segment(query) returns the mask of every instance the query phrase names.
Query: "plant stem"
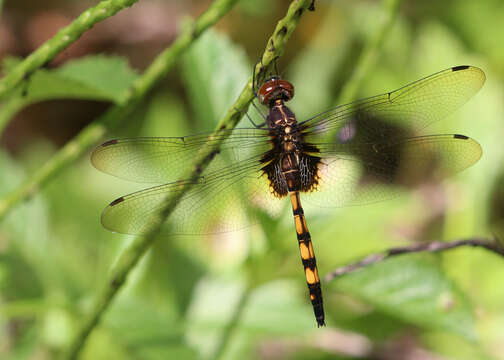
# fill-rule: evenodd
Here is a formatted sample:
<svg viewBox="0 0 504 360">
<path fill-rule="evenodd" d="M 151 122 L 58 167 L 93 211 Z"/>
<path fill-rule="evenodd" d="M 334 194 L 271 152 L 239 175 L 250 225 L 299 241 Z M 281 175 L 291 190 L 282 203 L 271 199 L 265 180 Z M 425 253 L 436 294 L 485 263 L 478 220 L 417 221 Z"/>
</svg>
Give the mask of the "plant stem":
<svg viewBox="0 0 504 360">
<path fill-rule="evenodd" d="M 142 237 L 137 237 L 130 246 L 123 251 L 105 287 L 98 296 L 90 314 L 84 320 L 82 327 L 76 335 L 63 359 L 75 359 L 84 345 L 87 338 L 126 280 L 129 273 L 151 245 L 159 231 L 159 227 L 153 229 L 150 233 Z M 285 17 L 279 21 L 262 57 L 263 68 L 268 68 L 274 58 L 283 54 L 287 41 L 298 23 L 303 12 L 310 7 L 312 0 L 293 0 Z M 218 124 L 217 130 L 234 128 L 241 117 L 243 111 L 247 109 L 254 96 L 251 87 L 253 79 L 249 79 L 237 100 L 230 108 L 227 114 Z M 206 13 L 201 16 L 197 25 L 185 41 L 190 41 L 208 26 L 202 26 L 201 21 L 208 21 L 215 18 L 216 12 L 221 15 L 233 5 L 235 1 L 227 0 L 217 0 Z M 73 154 L 67 155 L 63 152 L 57 159 L 58 166 L 50 173 L 46 172 L 46 179 L 74 159 L 88 147 L 87 142 L 79 147 Z M 168 217 L 185 191 L 180 191 L 166 201 L 164 205 L 163 217 Z M 208 153 L 202 154 L 193 168 L 202 171 L 211 161 L 215 153 L 210 149 Z M 167 61 L 155 61 L 146 74 L 152 73 L 151 77 L 156 78 L 155 74 L 165 74 Z M 87 141 L 91 135 L 95 137 L 93 142 L 98 140 L 106 130 L 107 126 L 103 125 L 94 131 L 85 129 Z M 230 333 L 224 336 L 223 350 L 227 343 L 227 339 L 234 330 L 236 323 L 232 321 L 225 331 Z M 117 118 L 112 114 L 105 123 L 118 122 Z M 188 179 L 195 179 L 199 173 L 194 170 Z M 34 181 L 32 186 L 38 186 L 41 182 Z M 190 187 L 186 186 L 183 190 L 187 191 Z M 175 60 L 171 57 L 170 64 Z M 259 70 L 264 71 L 258 64 Z M 74 146 L 79 146 L 78 141 Z M 149 71 L 152 67 L 155 70 Z M 67 144 L 66 148 L 71 144 Z"/>
<path fill-rule="evenodd" d="M 11 71 L 6 76 L 0 80 L 0 99 L 22 81 L 39 68 L 50 61 L 63 50 L 78 39 L 86 31 L 99 22 L 134 4 L 137 0 L 104 0 L 94 7 L 88 9 L 69 25 L 60 30 L 54 37 L 47 41 L 31 54 Z"/>
<path fill-rule="evenodd" d="M 350 78 L 346 83 L 342 90 L 337 103 L 340 104 L 345 104 L 354 100 L 357 93 L 365 78 L 373 68 L 376 62 L 380 48 L 382 47 L 386 34 L 391 28 L 396 17 L 402 0 L 383 0 L 384 16 L 378 29 L 367 42 L 355 65 L 354 70 Z"/>
<path fill-rule="evenodd" d="M 244 310 L 250 298 L 252 292 L 252 288 L 248 284 L 246 288 L 241 295 L 237 305 L 235 307 L 232 315 L 230 320 L 223 331 L 219 342 L 215 352 L 211 358 L 211 360 L 216 360 L 220 359 L 224 355 L 228 345 L 231 340 L 235 330 L 240 322 Z"/>
<path fill-rule="evenodd" d="M 329 282 L 346 274 L 351 273 L 364 268 L 370 265 L 381 262 L 395 256 L 406 254 L 421 252 L 439 252 L 463 246 L 480 247 L 484 248 L 501 256 L 504 257 L 504 248 L 495 241 L 487 239 L 481 239 L 478 238 L 474 239 L 459 240 L 448 242 L 440 242 L 440 241 L 416 244 L 410 246 L 391 248 L 379 253 L 371 254 L 358 261 L 336 269 L 331 272 L 325 277 L 325 281 Z"/>
</svg>

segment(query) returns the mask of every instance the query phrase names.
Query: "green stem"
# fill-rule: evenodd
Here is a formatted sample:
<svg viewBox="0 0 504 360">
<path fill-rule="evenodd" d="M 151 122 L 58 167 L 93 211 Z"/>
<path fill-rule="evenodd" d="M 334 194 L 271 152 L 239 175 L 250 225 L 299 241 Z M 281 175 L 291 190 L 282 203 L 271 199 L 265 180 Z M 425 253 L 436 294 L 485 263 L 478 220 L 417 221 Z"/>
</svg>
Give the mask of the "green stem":
<svg viewBox="0 0 504 360">
<path fill-rule="evenodd" d="M 357 93 L 365 78 L 373 68 L 387 33 L 391 28 L 398 12 L 399 6 L 402 0 L 383 0 L 384 16 L 378 29 L 369 40 L 366 44 L 360 56 L 355 65 L 353 73 L 342 90 L 338 100 L 338 104 L 344 104 L 354 100 Z"/>
<path fill-rule="evenodd" d="M 137 237 L 130 246 L 123 251 L 119 258 L 105 287 L 98 296 L 90 314 L 84 320 L 81 328 L 76 335 L 64 359 L 75 359 L 84 345 L 87 338 L 126 280 L 129 273 L 143 255 L 150 247 L 159 231 L 159 227 L 154 229 L 144 237 Z M 262 58 L 263 66 L 268 67 L 273 59 L 283 54 L 287 41 L 290 35 L 297 25 L 302 14 L 310 5 L 313 0 L 293 0 L 285 17 L 279 21 L 275 30 L 269 41 Z M 219 122 L 217 129 L 232 129 L 240 119 L 243 111 L 247 108 L 253 98 L 252 86 L 252 79 L 250 79 L 235 102 L 230 108 L 225 117 Z M 215 18 L 217 12 L 227 10 L 236 1 L 226 0 L 217 0 L 206 13 L 202 15 L 187 41 L 192 41 L 194 36 L 206 28 L 200 21 L 208 21 Z M 181 191 L 176 194 L 178 195 L 168 199 L 164 205 L 164 216 L 168 217 L 185 191 Z M 146 73 L 156 78 L 155 73 L 166 73 L 166 61 L 156 61 Z M 193 168 L 202 170 L 209 164 L 213 157 L 211 150 L 199 159 Z M 226 330 L 222 347 L 222 352 L 231 334 L 238 323 L 233 320 Z M 54 172 L 73 160 L 77 153 L 65 160 L 65 152 L 57 158 L 58 168 Z M 87 135 L 97 136 L 96 141 L 105 131 L 105 125 L 93 131 L 87 131 Z M 111 115 L 106 123 L 119 121 L 115 116 Z M 194 179 L 197 175 L 196 170 L 188 177 Z M 82 153 L 84 150 L 82 144 L 76 152 Z M 79 147 L 79 143 L 74 143 L 74 147 Z M 41 184 L 36 180 L 33 185 Z M 152 67 L 158 71 L 150 70 Z M 187 191 L 188 187 L 183 189 Z"/>
<path fill-rule="evenodd" d="M 232 339 L 235 330 L 240 322 L 241 318 L 252 293 L 252 288 L 248 286 L 241 295 L 237 305 L 235 307 L 232 315 L 230 320 L 224 329 L 215 352 L 211 358 L 211 360 L 216 360 L 220 359 L 224 355 L 228 345 Z"/>
<path fill-rule="evenodd" d="M 0 99 L 9 91 L 11 90 L 23 80 L 36 70 L 50 61 L 64 49 L 77 40 L 86 31 L 99 22 L 107 18 L 112 16 L 121 10 L 131 6 L 139 0 L 104 0 L 94 7 L 90 8 L 85 11 L 74 21 L 69 25 L 60 30 L 54 37 L 47 41 L 31 54 L 11 71 L 6 76 L 0 80 Z"/>
<path fill-rule="evenodd" d="M 120 255 L 119 259 L 111 273 L 108 282 L 93 305 L 93 310 L 85 319 L 81 327 L 74 338 L 66 354 L 64 354 L 63 359 L 76 359 L 83 347 L 90 333 L 98 323 L 103 313 L 107 308 L 115 295 L 125 282 L 127 276 L 137 263 L 140 258 L 137 254 L 144 254 L 152 242 L 145 241 L 144 238 L 136 237 L 130 247 Z"/>
</svg>

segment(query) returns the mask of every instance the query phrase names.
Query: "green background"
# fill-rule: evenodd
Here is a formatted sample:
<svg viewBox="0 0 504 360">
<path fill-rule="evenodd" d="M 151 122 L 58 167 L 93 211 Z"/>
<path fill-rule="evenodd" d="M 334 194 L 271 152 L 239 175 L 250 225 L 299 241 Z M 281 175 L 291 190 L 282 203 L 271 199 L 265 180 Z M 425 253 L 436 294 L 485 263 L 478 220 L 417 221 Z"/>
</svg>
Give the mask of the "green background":
<svg viewBox="0 0 504 360">
<path fill-rule="evenodd" d="M 462 248 L 438 254 L 417 254 L 398 257 L 323 285 L 328 327 L 317 330 L 307 293 L 289 208 L 280 218 L 265 218 L 263 222 L 242 232 L 199 237 L 160 238 L 139 263 L 85 346 L 81 359 L 192 359 L 217 357 L 225 359 L 414 359 L 479 359 L 504 359 L 504 259 L 480 248 Z M 358 91 L 361 98 L 392 90 L 427 75 L 452 66 L 470 64 L 484 69 L 488 79 L 482 90 L 455 114 L 429 127 L 426 133 L 461 133 L 478 140 L 485 154 L 477 164 L 443 183 L 420 188 L 393 200 L 370 206 L 331 209 L 305 208 L 322 278 L 333 269 L 383 249 L 428 241 L 446 241 L 475 237 L 503 236 L 504 130 L 504 2 L 496 0 L 468 1 L 404 1 L 396 20 L 379 49 L 377 61 Z M 19 205 L 0 224 L 0 359 L 53 359 L 67 346 L 100 289 L 105 285 L 113 264 L 134 237 L 107 232 L 100 226 L 99 215 L 107 203 L 120 196 L 145 187 L 100 173 L 92 167 L 87 153 L 29 200 Z M 6 195 L 44 163 L 78 130 L 69 103 L 83 111 L 89 107 L 99 114 L 107 103 L 120 104 L 125 90 L 154 55 L 159 43 L 143 42 L 93 50 L 55 63 L 31 76 L 26 89 L 19 88 L 0 104 L 0 129 L 5 127 L 0 150 L 0 195 Z M 278 18 L 284 13 L 289 2 L 242 1 L 221 23 L 201 37 L 121 128 L 105 137 L 178 136 L 212 130 L 244 86 Z M 284 77 L 297 87 L 291 106 L 301 120 L 336 105 L 341 90 L 351 76 L 362 49 L 379 27 L 384 10 L 378 1 L 319 1 L 316 12 L 305 14 L 279 64 Z M 42 9 L 22 1 L 14 5 L 5 2 L 0 25 L 16 19 L 19 32 Z M 174 27 L 177 19 L 189 14 L 196 16 L 209 4 L 203 1 L 183 2 L 167 2 L 177 10 L 166 27 Z M 75 0 L 71 6 L 53 0 L 48 8 L 74 14 L 93 3 Z M 5 75 L 22 52 L 2 53 Z M 133 17 L 147 5 L 141 3 L 126 11 Z M 235 322 L 231 321 L 234 313 L 243 304 L 243 312 Z M 224 337 L 226 341 L 221 353 L 218 349 Z M 157 7 L 160 2 L 144 2 Z"/>
</svg>

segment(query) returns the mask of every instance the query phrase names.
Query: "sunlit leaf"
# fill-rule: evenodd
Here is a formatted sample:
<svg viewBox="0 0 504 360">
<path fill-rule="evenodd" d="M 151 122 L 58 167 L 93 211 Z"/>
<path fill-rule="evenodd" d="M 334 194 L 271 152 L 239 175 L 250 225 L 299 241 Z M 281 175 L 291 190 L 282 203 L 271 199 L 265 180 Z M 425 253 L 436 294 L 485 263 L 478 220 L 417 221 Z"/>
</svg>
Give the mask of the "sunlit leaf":
<svg viewBox="0 0 504 360">
<path fill-rule="evenodd" d="M 446 277 L 432 257 L 422 255 L 403 255 L 366 268 L 333 281 L 331 287 L 349 293 L 382 311 L 392 315 L 408 323 L 423 327 L 442 329 L 458 334 L 470 339 L 475 339 L 474 322 L 471 306 L 466 298 L 452 281 Z"/>
</svg>

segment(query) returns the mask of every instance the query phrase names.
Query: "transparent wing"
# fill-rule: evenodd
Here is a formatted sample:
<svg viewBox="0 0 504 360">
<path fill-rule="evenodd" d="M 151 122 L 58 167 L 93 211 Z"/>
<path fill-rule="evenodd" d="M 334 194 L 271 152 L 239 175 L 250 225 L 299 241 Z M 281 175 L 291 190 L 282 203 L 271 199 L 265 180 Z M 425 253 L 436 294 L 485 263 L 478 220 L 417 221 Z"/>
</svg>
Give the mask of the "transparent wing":
<svg viewBox="0 0 504 360">
<path fill-rule="evenodd" d="M 309 194 L 311 201 L 323 206 L 355 205 L 380 201 L 394 196 L 398 191 L 389 185 L 413 186 L 419 179 L 444 178 L 464 169 L 478 160 L 481 155 L 481 148 L 475 141 L 461 135 L 414 136 L 417 131 L 455 110 L 476 93 L 485 81 L 484 73 L 477 67 L 459 66 L 435 74 L 392 92 L 341 106 L 300 123 L 303 139 L 321 150 L 313 155 L 321 156 L 317 190 Z M 221 143 L 220 149 L 205 174 L 194 181 L 182 181 L 152 188 L 119 198 L 107 207 L 102 216 L 102 225 L 113 231 L 134 234 L 145 234 L 163 221 L 167 199 L 174 197 L 179 200 L 164 229 L 173 234 L 198 234 L 231 231 L 247 227 L 246 204 L 258 205 L 274 213 L 283 203 L 271 195 L 268 182 L 261 172 L 260 156 L 271 147 L 267 129 L 237 129 L 181 138 L 146 138 L 109 141 L 96 149 L 92 156 L 92 162 L 98 169 L 122 178 L 150 182 L 164 182 L 178 178 L 200 153 Z M 186 186 L 191 186 L 187 192 L 181 190 Z"/>
<path fill-rule="evenodd" d="M 257 207 L 273 215 L 278 214 L 284 202 L 274 197 L 270 192 L 267 177 L 261 175 L 261 164 L 258 157 L 254 157 L 231 165 L 218 171 L 211 172 L 192 181 L 182 181 L 154 187 L 125 196 L 115 200 L 105 209 L 102 215 L 102 223 L 105 228 L 115 232 L 131 234 L 145 234 L 157 226 L 161 226 L 162 232 L 169 234 L 209 234 L 240 230 L 256 222 L 255 212 L 249 211 L 251 207 Z M 173 197 L 177 198 L 176 204 L 165 225 L 164 223 L 167 200 Z M 188 191 L 183 190 L 188 186 Z"/>
<path fill-rule="evenodd" d="M 157 137 L 110 140 L 97 147 L 92 154 L 91 159 L 92 164 L 100 171 L 128 180 L 132 180 L 137 182 L 162 183 L 178 180 L 198 156 L 202 152 L 212 149 L 218 143 L 222 142 L 217 153 L 208 170 L 221 168 L 230 162 L 236 162 L 264 152 L 268 149 L 269 144 L 268 129 L 236 129 L 234 130 L 223 130 L 211 133 L 184 137 Z"/>
<path fill-rule="evenodd" d="M 335 206 L 358 205 L 373 203 L 392 198 L 405 188 L 413 187 L 422 182 L 435 181 L 448 177 L 461 171 L 474 164 L 482 155 L 481 146 L 471 138 L 461 135 L 448 134 L 450 135 L 432 135 L 415 137 L 379 143 L 339 144 L 318 144 L 322 158 L 322 163 L 319 167 L 318 181 L 319 185 L 316 191 L 306 194 L 308 202 L 321 206 Z"/>
<path fill-rule="evenodd" d="M 394 91 L 343 105 L 317 115 L 301 123 L 301 127 L 306 134 L 306 138 L 308 142 L 329 141 L 328 137 L 338 133 L 336 140 L 340 142 L 373 141 L 398 138 L 413 134 L 417 135 L 418 131 L 453 112 L 462 105 L 480 89 L 485 81 L 485 74 L 481 69 L 471 66 L 459 66 L 444 70 L 412 83 Z"/>
</svg>

